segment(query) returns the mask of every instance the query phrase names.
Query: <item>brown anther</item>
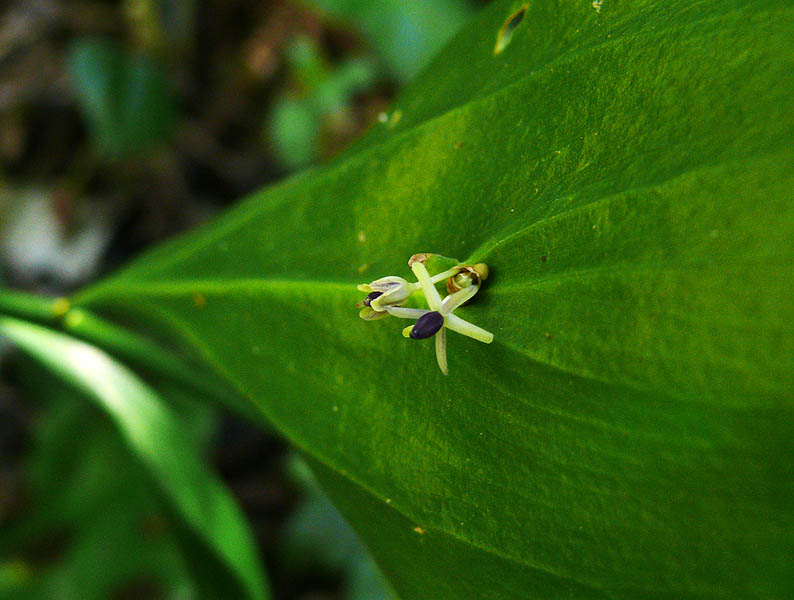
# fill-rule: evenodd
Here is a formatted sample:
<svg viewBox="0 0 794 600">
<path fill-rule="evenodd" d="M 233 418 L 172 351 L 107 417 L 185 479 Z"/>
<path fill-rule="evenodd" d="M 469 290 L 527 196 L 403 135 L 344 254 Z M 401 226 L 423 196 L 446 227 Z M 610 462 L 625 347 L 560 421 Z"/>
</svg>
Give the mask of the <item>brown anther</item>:
<svg viewBox="0 0 794 600">
<path fill-rule="evenodd" d="M 477 263 L 472 267 L 476 273 L 477 272 L 480 277 L 481 281 L 487 280 L 489 273 L 489 269 L 487 264 L 483 263 Z"/>
<path fill-rule="evenodd" d="M 446 287 L 449 294 L 454 293 L 464 288 L 474 285 L 479 285 L 482 279 L 486 278 L 488 273 L 488 268 L 483 262 L 476 265 L 471 265 L 461 266 L 458 273 L 447 280 Z M 485 276 L 480 275 L 483 271 Z"/>
<path fill-rule="evenodd" d="M 409 258 L 408 265 L 410 269 L 416 261 L 417 262 L 424 264 L 427 260 L 432 254 L 430 253 L 418 253 L 413 255 Z"/>
</svg>

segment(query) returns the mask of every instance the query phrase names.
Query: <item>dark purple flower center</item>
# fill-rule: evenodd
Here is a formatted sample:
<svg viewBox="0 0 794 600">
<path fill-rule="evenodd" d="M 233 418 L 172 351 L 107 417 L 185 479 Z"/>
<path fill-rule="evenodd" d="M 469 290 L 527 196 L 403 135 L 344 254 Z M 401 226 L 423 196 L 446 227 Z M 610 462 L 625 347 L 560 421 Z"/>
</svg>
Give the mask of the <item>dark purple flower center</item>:
<svg viewBox="0 0 794 600">
<path fill-rule="evenodd" d="M 364 306 L 370 307 L 372 301 L 373 300 L 382 295 L 382 292 L 378 291 L 374 291 L 367 295 L 363 301 Z"/>
<path fill-rule="evenodd" d="M 433 336 L 440 330 L 444 322 L 444 317 L 438 312 L 433 311 L 426 313 L 419 318 L 413 327 L 410 333 L 410 337 L 414 339 L 425 339 Z"/>
</svg>

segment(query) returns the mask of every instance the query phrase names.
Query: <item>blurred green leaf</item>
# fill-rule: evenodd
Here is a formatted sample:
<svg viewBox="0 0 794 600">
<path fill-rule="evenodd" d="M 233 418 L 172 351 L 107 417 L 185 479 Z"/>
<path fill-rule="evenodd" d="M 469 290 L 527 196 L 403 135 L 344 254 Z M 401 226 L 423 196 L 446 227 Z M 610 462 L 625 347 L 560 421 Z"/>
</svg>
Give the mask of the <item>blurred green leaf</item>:
<svg viewBox="0 0 794 600">
<path fill-rule="evenodd" d="M 96 145 L 100 152 L 108 158 L 120 158 L 163 142 L 169 134 L 175 118 L 175 107 L 166 75 L 155 63 L 145 57 L 128 55 L 110 41 L 83 38 L 75 42 L 70 51 L 69 60 L 70 73 L 83 111 L 93 133 Z"/>
<path fill-rule="evenodd" d="M 408 79 L 418 73 L 447 41 L 456 33 L 472 14 L 472 4 L 466 0 L 435 0 L 431 2 L 424 0 L 309 0 L 314 4 L 332 16 L 350 21 L 357 26 L 384 59 L 393 73 L 401 79 Z"/>
<path fill-rule="evenodd" d="M 321 113 L 326 114 L 343 109 L 349 106 L 353 97 L 357 94 L 365 90 L 372 85 L 375 79 L 375 67 L 368 61 L 361 59 L 353 59 L 342 64 L 335 71 L 331 72 L 314 93 L 313 98 L 315 104 Z"/>
<path fill-rule="evenodd" d="M 186 356 L 178 356 L 142 334 L 119 327 L 86 311 L 71 307 L 66 298 L 48 298 L 4 288 L 0 284 L 0 314 L 63 329 L 68 334 L 98 346 L 126 364 L 130 365 L 148 375 L 159 376 L 158 387 L 168 387 L 169 396 L 182 395 L 191 393 L 201 398 L 210 398 L 219 402 L 233 413 L 262 427 L 266 426 L 261 414 L 229 386 L 211 373 L 200 369 Z M 168 385 L 168 381 L 178 382 L 181 386 Z"/>
<path fill-rule="evenodd" d="M 286 55 L 288 69 L 295 80 L 303 90 L 311 90 L 315 88 L 326 78 L 331 67 L 318 45 L 311 37 L 301 35 L 294 39 L 287 49 Z"/>
<path fill-rule="evenodd" d="M 275 152 L 286 167 L 293 169 L 308 165 L 314 160 L 317 151 L 321 120 L 320 116 L 310 101 L 304 98 L 287 96 L 277 102 L 270 118 L 270 135 L 273 141 Z"/>
<path fill-rule="evenodd" d="M 335 67 L 328 64 L 312 40 L 301 37 L 293 43 L 288 54 L 291 74 L 300 89 L 286 94 L 276 102 L 270 117 L 267 134 L 272 141 L 275 153 L 285 166 L 294 169 L 307 166 L 322 155 L 322 126 L 335 115 L 349 107 L 354 96 L 364 91 L 375 82 L 376 70 L 374 63 L 364 59 L 351 59 Z"/>
<path fill-rule="evenodd" d="M 27 470 L 28 509 L 8 522 L 0 523 L 0 553 L 15 576 L 0 583 L 0 598 L 105 599 L 133 585 L 169 592 L 157 597 L 194 596 L 197 592 L 190 578 L 178 545 L 152 480 L 141 463 L 134 458 L 107 417 L 83 395 L 27 361 L 14 361 L 26 394 L 40 403 Z"/>
<path fill-rule="evenodd" d="M 322 492 L 317 490 L 307 495 L 297 507 L 286 523 L 284 535 L 285 540 L 284 559 L 291 568 L 297 570 L 308 570 L 312 567 L 317 567 L 328 573 L 343 573 L 349 568 L 359 552 L 359 542 L 355 533 Z"/>
<path fill-rule="evenodd" d="M 404 598 L 787 598 L 794 595 L 794 371 L 789 357 L 794 356 L 794 148 L 794 5 L 782 0 L 743 3 L 701 2 L 576 3 L 546 0 L 530 3 L 501 53 L 494 53 L 499 33 L 524 3 L 494 1 L 396 101 L 391 119 L 333 164 L 290 180 L 249 199 L 216 223 L 155 250 L 115 277 L 80 294 L 75 301 L 164 331 L 201 354 L 307 455 L 322 485 L 365 541 L 397 592 Z M 396 319 L 365 323 L 355 315 L 356 284 L 385 275 L 409 276 L 406 258 L 422 250 L 489 264 L 493 272 L 481 293 L 459 313 L 496 334 L 491 346 L 456 336 L 449 339 L 450 377 L 439 375 L 430 344 L 403 339 Z"/>
<path fill-rule="evenodd" d="M 287 567 L 293 571 L 310 570 L 342 575 L 345 581 L 346 599 L 351 600 L 386 600 L 394 597 L 383 577 L 359 538 L 322 490 L 305 462 L 294 454 L 287 466 L 288 474 L 304 493 L 304 497 L 289 517 L 285 525 L 282 558 Z"/>
<path fill-rule="evenodd" d="M 368 554 L 358 554 L 352 562 L 348 572 L 346 587 L 346 600 L 389 600 L 397 598 L 389 588 L 382 574 L 372 559 Z"/>
<path fill-rule="evenodd" d="M 97 402 L 116 423 L 128 445 L 152 474 L 176 512 L 186 524 L 186 533 L 193 535 L 198 543 L 204 544 L 233 575 L 239 588 L 235 593 L 248 598 L 264 598 L 268 596 L 263 572 L 256 552 L 254 540 L 242 514 L 222 484 L 199 460 L 196 446 L 168 406 L 148 387 L 130 371 L 97 348 L 59 333 L 11 318 L 0 317 L 0 334 L 12 341 Z"/>
</svg>

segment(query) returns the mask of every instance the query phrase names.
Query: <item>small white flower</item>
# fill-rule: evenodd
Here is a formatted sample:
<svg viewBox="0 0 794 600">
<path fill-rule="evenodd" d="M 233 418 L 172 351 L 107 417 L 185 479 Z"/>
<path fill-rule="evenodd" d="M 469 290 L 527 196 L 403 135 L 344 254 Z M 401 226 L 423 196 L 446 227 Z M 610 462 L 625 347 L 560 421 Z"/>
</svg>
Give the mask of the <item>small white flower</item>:
<svg viewBox="0 0 794 600">
<path fill-rule="evenodd" d="M 361 308 L 360 317 L 365 320 L 375 320 L 387 316 L 386 308 L 390 306 L 400 306 L 417 291 L 421 289 L 419 282 L 410 282 L 398 276 L 388 276 L 376 280 L 368 284 L 361 284 L 357 286 L 358 290 L 369 293 L 366 297 L 355 306 Z M 435 275 L 430 279 L 434 284 L 445 279 L 452 277 L 460 272 L 460 267 L 454 267 Z M 426 254 L 412 256 L 409 262 L 410 267 L 416 260 L 428 258 Z"/>
<path fill-rule="evenodd" d="M 453 311 L 473 297 L 479 289 L 480 282 L 478 281 L 449 295 L 442 300 L 431 279 L 423 263 L 413 263 L 412 268 L 425 295 L 430 309 L 419 315 L 416 325 L 403 329 L 403 335 L 416 339 L 422 339 L 435 336 L 435 345 L 437 361 L 442 373 L 448 375 L 448 369 L 446 353 L 446 328 L 484 343 L 491 343 L 493 339 L 493 334 L 453 314 Z M 389 313 L 395 316 L 402 316 L 415 319 L 414 315 Z"/>
<path fill-rule="evenodd" d="M 362 302 L 363 306 L 370 307 L 377 312 L 383 312 L 386 305 L 397 305 L 401 304 L 406 300 L 418 289 L 418 285 L 396 276 L 387 276 L 374 281 L 368 284 L 363 284 L 356 286 L 359 291 L 369 292 L 369 294 Z"/>
<path fill-rule="evenodd" d="M 455 267 L 431 278 L 423 262 L 415 261 L 409 265 L 419 281 L 412 283 L 397 277 L 387 277 L 367 285 L 358 286 L 360 290 L 373 292 L 362 302 L 372 311 L 366 316 L 362 313 L 362 318 L 368 319 L 379 318 L 385 313 L 400 318 L 417 319 L 417 323 L 403 330 L 403 336 L 415 339 L 424 339 L 435 336 L 435 346 L 438 365 L 444 374 L 448 374 L 446 351 L 446 328 L 485 343 L 492 343 L 493 334 L 453 314 L 457 308 L 472 298 L 478 291 L 481 283 L 479 277 L 473 278 L 469 285 L 450 294 L 442 300 L 435 287 L 435 283 L 458 274 L 462 269 Z M 422 289 L 430 310 L 403 307 L 399 305 L 418 289 Z M 385 301 L 381 299 L 395 288 L 385 285 L 393 280 L 402 280 L 401 294 L 390 294 Z M 406 295 L 402 296 L 409 287 L 413 289 Z M 382 282 L 380 290 L 374 285 Z M 373 295 L 380 291 L 378 296 Z"/>
</svg>

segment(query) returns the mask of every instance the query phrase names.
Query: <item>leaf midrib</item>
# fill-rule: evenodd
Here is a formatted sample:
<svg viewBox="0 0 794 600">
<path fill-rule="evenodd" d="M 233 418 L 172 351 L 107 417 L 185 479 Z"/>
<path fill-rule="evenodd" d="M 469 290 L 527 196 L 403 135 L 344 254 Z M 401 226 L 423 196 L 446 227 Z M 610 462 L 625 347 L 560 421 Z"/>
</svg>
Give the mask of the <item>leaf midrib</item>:
<svg viewBox="0 0 794 600">
<path fill-rule="evenodd" d="M 340 290 L 355 286 L 361 282 L 360 278 L 348 281 L 276 278 L 251 278 L 231 277 L 227 279 L 181 279 L 177 281 L 152 279 L 129 279 L 122 276 L 108 280 L 98 285 L 79 292 L 73 299 L 75 305 L 83 304 L 88 305 L 106 295 L 128 296 L 133 294 L 144 295 L 177 295 L 200 292 L 219 293 L 235 288 L 289 287 L 293 286 L 320 287 Z M 471 253 L 464 263 L 484 261 L 499 247 L 535 229 L 539 229 L 551 223 L 592 210 L 601 205 L 621 198 L 628 193 L 652 190 L 685 177 L 711 169 L 723 163 L 704 164 L 672 174 L 668 177 L 659 181 L 618 190 L 593 199 L 585 204 L 530 222 L 516 230 L 509 232 L 502 230 L 500 239 L 484 242 Z M 172 259 L 160 265 L 164 270 L 184 256 L 213 243 L 221 235 L 214 235 L 202 244 L 190 245 L 175 253 Z M 553 281 L 576 274 L 571 270 L 526 282 L 532 285 Z M 788 151 L 770 151 L 754 155 L 753 160 L 757 161 L 788 154 Z M 240 218 L 222 228 L 223 234 L 248 220 Z M 576 272 L 585 272 L 615 268 L 611 266 L 580 270 Z M 639 268 L 636 263 L 625 263 L 626 268 Z M 202 286 L 201 291 L 192 287 L 198 284 Z M 729 162 L 746 164 L 746 160 Z M 244 213 L 249 219 L 253 213 Z"/>
<path fill-rule="evenodd" d="M 354 296 L 355 283 L 257 278 L 242 278 L 229 280 L 197 279 L 185 279 L 176 281 L 126 282 L 103 288 L 98 292 L 99 304 L 103 304 L 102 296 L 109 292 L 113 298 L 128 298 L 181 297 L 223 295 L 242 291 L 251 296 L 275 291 L 278 296 L 294 297 L 294 289 L 302 289 L 321 294 L 347 292 Z M 528 352 L 517 344 L 505 340 L 497 335 L 493 341 L 535 364 L 552 370 L 556 372 L 634 392 L 656 394 L 669 400 L 691 400 L 710 404 L 698 395 L 674 393 L 669 389 L 664 392 L 624 381 L 616 381 L 588 372 L 549 362 Z M 532 285 L 564 280 L 574 276 L 595 275 L 616 268 L 612 266 L 563 272 L 527 283 Z M 656 272 L 676 272 L 687 269 L 687 264 L 674 266 L 650 263 L 628 263 L 621 266 L 624 272 L 652 270 Z M 78 301 L 88 305 L 92 303 L 94 295 L 90 291 L 78 297 Z M 637 355 L 646 360 L 651 360 L 645 355 Z M 198 341 L 193 337 L 193 343 Z"/>
<path fill-rule="evenodd" d="M 195 279 L 176 282 L 157 282 L 133 284 L 125 284 L 113 297 L 138 297 L 143 302 L 147 302 L 147 310 L 159 313 L 165 317 L 171 325 L 177 327 L 181 336 L 188 337 L 192 345 L 201 345 L 200 338 L 194 335 L 177 320 L 171 316 L 169 311 L 159 305 L 149 303 L 146 299 L 159 296 L 172 297 L 187 297 L 199 294 L 227 293 L 232 288 L 237 287 L 256 292 L 266 291 L 270 283 L 276 283 L 276 287 L 286 288 L 285 294 L 294 297 L 289 287 L 305 287 L 317 291 L 317 287 L 329 290 L 352 289 L 353 284 L 347 284 L 339 282 L 322 282 L 307 280 L 290 280 L 244 279 L 227 282 Z M 567 370 L 529 355 L 514 345 L 495 340 L 506 348 L 522 356 L 534 364 L 558 373 L 575 376 L 581 379 L 629 389 L 628 386 L 616 386 L 615 382 L 599 379 L 595 377 Z M 608 422 L 586 419 L 567 413 L 552 410 L 548 407 L 530 402 L 525 398 L 511 395 L 531 408 L 557 417 L 569 419 L 576 422 L 600 427 L 631 435 L 633 432 L 612 428 Z M 648 392 L 636 389 L 632 391 Z M 655 391 L 660 397 L 665 397 Z"/>
<path fill-rule="evenodd" d="M 270 291 L 282 289 L 289 293 L 290 288 L 303 288 L 327 291 L 348 291 L 352 294 L 358 282 L 345 282 L 320 280 L 265 278 L 192 279 L 182 279 L 176 280 L 154 280 L 114 281 L 95 289 L 90 289 L 77 295 L 74 300 L 75 304 L 90 305 L 98 299 L 101 304 L 103 296 L 124 297 L 137 296 L 141 297 L 152 296 L 188 296 L 196 294 L 222 294 L 239 290 L 255 292 Z"/>
</svg>

